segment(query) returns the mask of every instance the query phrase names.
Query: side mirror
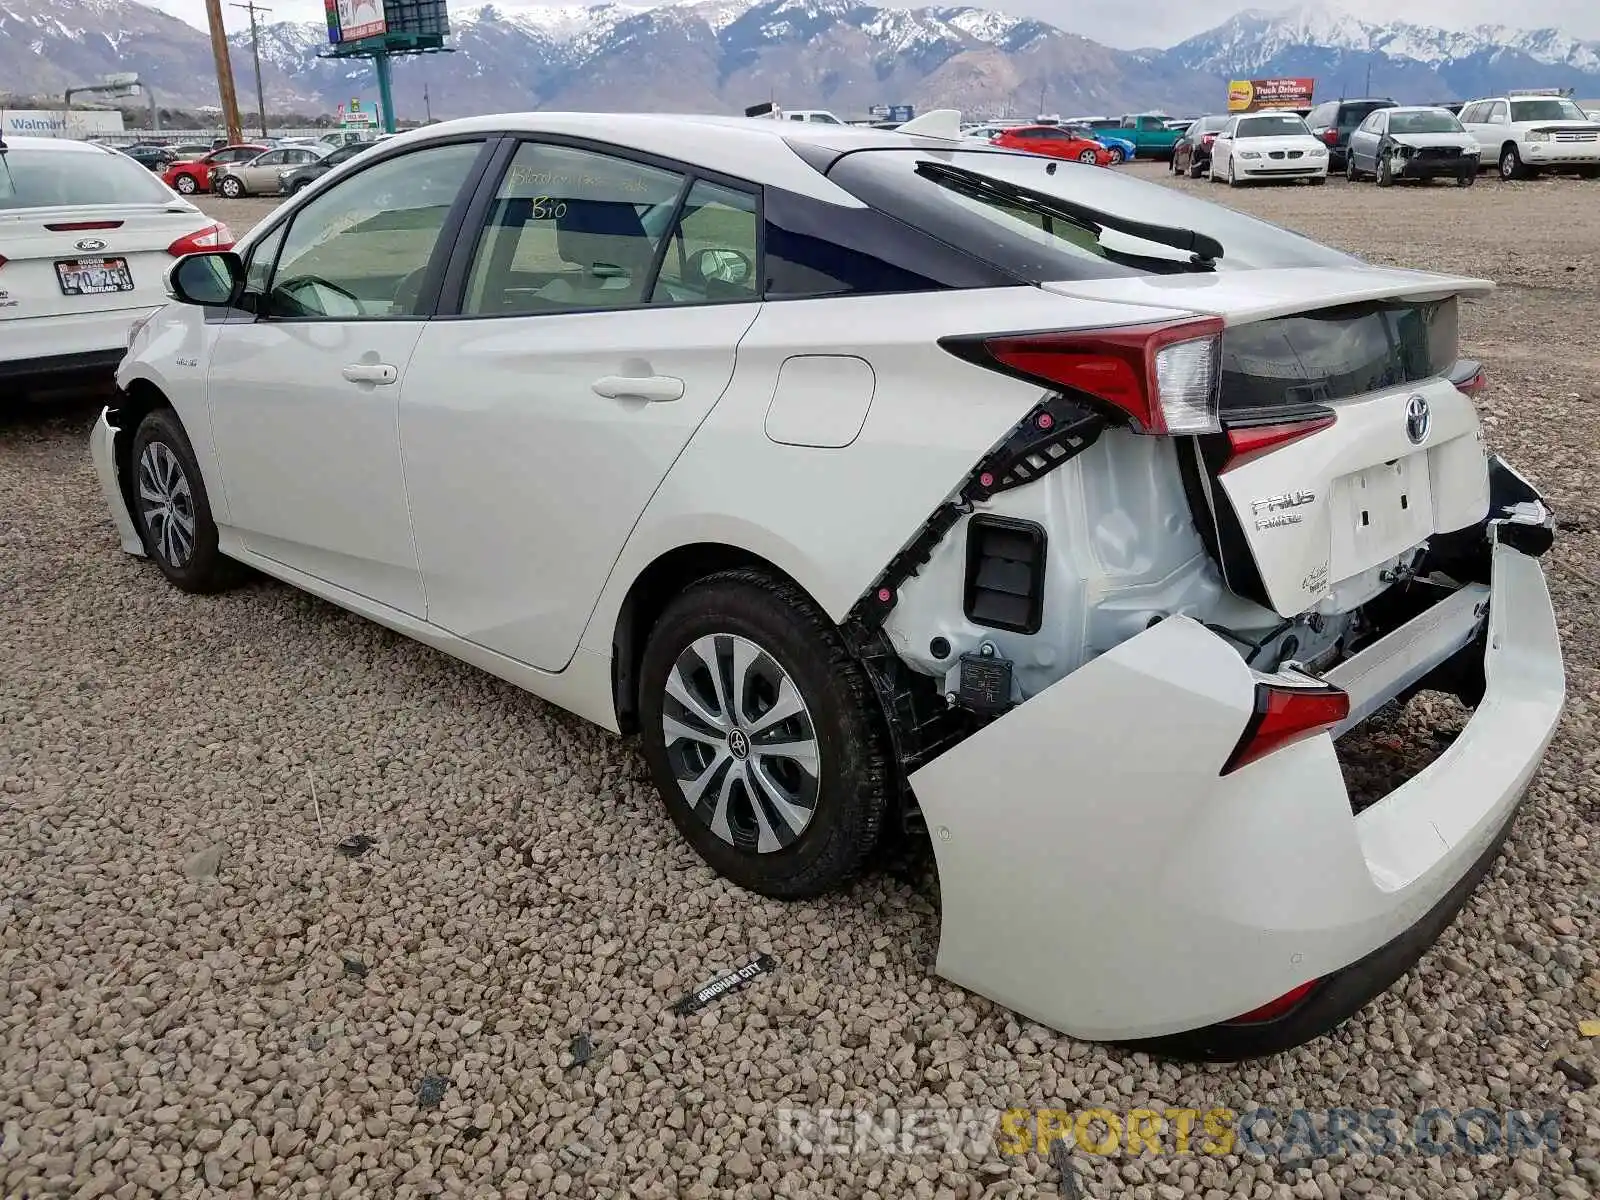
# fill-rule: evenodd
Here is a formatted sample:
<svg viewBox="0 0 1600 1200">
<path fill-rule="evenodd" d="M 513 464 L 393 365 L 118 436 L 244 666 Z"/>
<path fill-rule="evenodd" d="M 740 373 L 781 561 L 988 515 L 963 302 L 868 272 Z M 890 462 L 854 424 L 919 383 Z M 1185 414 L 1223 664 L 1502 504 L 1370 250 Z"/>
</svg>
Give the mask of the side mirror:
<svg viewBox="0 0 1600 1200">
<path fill-rule="evenodd" d="M 185 255 L 170 269 L 167 280 L 167 289 L 172 298 L 181 303 L 211 307 L 230 306 L 236 303 L 243 291 L 245 280 L 245 269 L 241 258 L 234 251 L 216 251 Z"/>
<path fill-rule="evenodd" d="M 750 258 L 737 250 L 708 248 L 700 250 L 689 257 L 688 266 L 689 274 L 703 283 L 715 282 L 737 287 L 749 286 L 754 276 L 754 265 Z"/>
</svg>

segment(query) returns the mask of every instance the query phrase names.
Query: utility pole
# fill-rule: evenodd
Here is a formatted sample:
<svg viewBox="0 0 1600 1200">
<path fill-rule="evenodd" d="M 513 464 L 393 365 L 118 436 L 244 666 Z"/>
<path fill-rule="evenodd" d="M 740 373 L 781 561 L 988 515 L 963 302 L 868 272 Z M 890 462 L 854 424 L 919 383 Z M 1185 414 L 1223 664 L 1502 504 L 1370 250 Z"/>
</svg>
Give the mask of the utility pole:
<svg viewBox="0 0 1600 1200">
<path fill-rule="evenodd" d="M 269 12 L 273 10 L 254 3 L 254 0 L 249 0 L 245 3 L 231 3 L 230 6 L 248 11 L 250 16 L 251 37 L 261 136 L 264 140 L 269 136 L 264 105 L 256 14 L 260 12 Z"/>
<path fill-rule="evenodd" d="M 1372 65 L 1370 57 L 1366 69 L 1366 83 L 1363 95 L 1369 97 L 1372 95 L 1371 75 L 1372 75 Z"/>
<path fill-rule="evenodd" d="M 431 124 L 431 103 L 429 93 L 428 84 L 424 80 L 424 91 L 425 115 L 426 123 Z"/>
<path fill-rule="evenodd" d="M 231 64 L 221 9 L 221 0 L 206 0 L 207 15 L 219 90 L 219 97 L 227 132 L 227 138 L 230 143 L 242 142 L 242 130 L 238 109 Z"/>
</svg>

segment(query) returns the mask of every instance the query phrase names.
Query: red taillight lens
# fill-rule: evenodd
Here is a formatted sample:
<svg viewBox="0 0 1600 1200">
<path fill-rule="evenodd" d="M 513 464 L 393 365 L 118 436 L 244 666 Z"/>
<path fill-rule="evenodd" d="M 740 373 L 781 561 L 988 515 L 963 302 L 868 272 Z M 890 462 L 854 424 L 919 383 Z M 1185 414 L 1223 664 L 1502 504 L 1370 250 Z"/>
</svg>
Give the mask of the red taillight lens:
<svg viewBox="0 0 1600 1200">
<path fill-rule="evenodd" d="M 222 250 L 231 248 L 235 242 L 226 223 L 214 223 L 173 242 L 167 249 L 168 254 L 175 257 L 212 250 Z"/>
<path fill-rule="evenodd" d="M 1480 366 L 1474 374 L 1463 380 L 1454 381 L 1454 386 L 1463 393 L 1469 396 L 1476 396 L 1487 390 L 1488 383 L 1485 369 Z"/>
<path fill-rule="evenodd" d="M 1325 144 L 1329 146 L 1336 146 L 1338 142 L 1338 133 L 1336 129 L 1329 128 L 1322 131 L 1321 137 Z"/>
<path fill-rule="evenodd" d="M 1028 333 L 972 340 L 952 339 L 940 344 L 965 359 L 1051 388 L 1079 391 L 1121 411 L 1132 420 L 1137 432 L 1152 434 L 1194 434 L 1219 431 L 1220 352 L 1223 323 L 1218 317 L 1116 330 Z"/>
<path fill-rule="evenodd" d="M 1262 682 L 1257 684 L 1255 710 L 1240 740 L 1220 774 L 1227 775 L 1256 760 L 1292 744 L 1318 735 L 1345 720 L 1351 711 L 1348 693 L 1332 685 L 1310 682 L 1306 687 Z"/>
<path fill-rule="evenodd" d="M 1243 427 L 1231 427 L 1226 431 L 1231 452 L 1220 470 L 1223 472 L 1245 464 L 1273 450 L 1300 440 L 1335 424 L 1335 416 L 1331 414 L 1307 420 Z"/>
<path fill-rule="evenodd" d="M 0 267 L 4 266 L 8 260 L 2 255 L 0 255 Z"/>
<path fill-rule="evenodd" d="M 1299 1005 L 1316 986 L 1317 981 L 1313 980 L 1298 986 L 1285 994 L 1231 1020 L 1227 1024 L 1246 1024 L 1261 1023 L 1272 1020 L 1284 1015 Z"/>
<path fill-rule="evenodd" d="M 59 232 L 72 232 L 114 229 L 119 228 L 125 223 L 121 220 L 90 221 L 55 223 L 48 223 L 44 226 L 48 231 Z"/>
</svg>

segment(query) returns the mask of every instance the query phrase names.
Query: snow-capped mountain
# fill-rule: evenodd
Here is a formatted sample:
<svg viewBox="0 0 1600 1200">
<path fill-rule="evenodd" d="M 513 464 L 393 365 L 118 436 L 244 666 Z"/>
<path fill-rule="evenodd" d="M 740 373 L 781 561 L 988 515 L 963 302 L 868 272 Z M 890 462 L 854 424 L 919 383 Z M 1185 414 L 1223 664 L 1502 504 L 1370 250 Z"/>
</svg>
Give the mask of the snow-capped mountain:
<svg viewBox="0 0 1600 1200">
<path fill-rule="evenodd" d="M 1319 97 L 1371 90 L 1413 102 L 1470 97 L 1516 87 L 1573 86 L 1587 96 L 1600 95 L 1600 43 L 1580 41 L 1553 29 L 1526 31 L 1489 27 L 1463 31 L 1363 22 L 1321 5 L 1273 13 L 1247 11 L 1175 47 L 1128 52 L 1106 47 L 1047 23 L 970 6 L 902 7 L 859 0 L 631 0 L 587 6 L 509 8 L 490 3 L 451 12 L 453 53 L 397 61 L 394 86 L 401 115 L 415 117 L 527 108 L 660 109 L 732 112 L 761 99 L 860 116 L 871 104 L 951 105 L 977 115 L 1116 112 L 1163 108 L 1180 113 L 1221 109 L 1228 78 L 1284 74 L 1315 76 Z M 204 32 L 134 0 L 0 0 L 0 82 L 13 93 L 49 96 L 112 71 L 138 70 L 163 104 L 216 105 L 209 41 Z M 368 64 L 324 58 L 326 27 L 313 22 L 266 24 L 259 29 L 263 79 L 269 108 L 314 114 L 359 96 L 365 105 L 375 98 Z M 253 108 L 254 86 L 248 31 L 230 35 L 240 107 Z"/>
<path fill-rule="evenodd" d="M 1164 56 L 1210 74 L 1236 77 L 1281 74 L 1315 75 L 1322 95 L 1325 83 L 1333 93 L 1365 87 L 1369 70 L 1373 92 L 1421 101 L 1480 96 L 1518 87 L 1572 86 L 1589 96 L 1600 92 L 1600 42 L 1580 40 L 1553 28 L 1530 30 L 1484 25 L 1465 30 L 1449 30 L 1401 22 L 1378 24 L 1362 21 L 1327 5 L 1304 5 L 1281 12 L 1243 11 L 1215 28 L 1168 49 Z"/>
</svg>

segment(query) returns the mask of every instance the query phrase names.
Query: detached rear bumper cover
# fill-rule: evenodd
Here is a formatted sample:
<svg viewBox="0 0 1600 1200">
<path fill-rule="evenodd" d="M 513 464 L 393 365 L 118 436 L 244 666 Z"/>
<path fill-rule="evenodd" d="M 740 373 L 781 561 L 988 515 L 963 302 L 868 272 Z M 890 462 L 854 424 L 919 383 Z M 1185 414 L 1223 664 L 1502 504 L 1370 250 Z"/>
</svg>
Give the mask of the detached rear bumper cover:
<svg viewBox="0 0 1600 1200">
<path fill-rule="evenodd" d="M 1284 748 L 1224 777 L 1219 775 L 1253 708 L 1254 678 L 1234 648 L 1196 622 L 1173 617 L 1124 642 L 914 773 L 911 781 L 933 834 L 944 913 L 937 969 L 945 977 L 1072 1036 L 1100 1041 L 1145 1038 L 1213 1025 L 1353 964 L 1400 936 L 1435 910 L 1501 835 L 1553 735 L 1564 701 L 1565 680 L 1553 610 L 1540 563 L 1507 544 L 1493 546 L 1483 699 L 1460 737 L 1429 767 L 1356 817 L 1328 734 Z"/>
</svg>

